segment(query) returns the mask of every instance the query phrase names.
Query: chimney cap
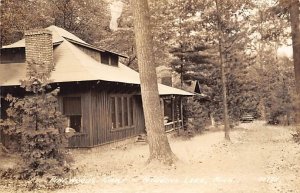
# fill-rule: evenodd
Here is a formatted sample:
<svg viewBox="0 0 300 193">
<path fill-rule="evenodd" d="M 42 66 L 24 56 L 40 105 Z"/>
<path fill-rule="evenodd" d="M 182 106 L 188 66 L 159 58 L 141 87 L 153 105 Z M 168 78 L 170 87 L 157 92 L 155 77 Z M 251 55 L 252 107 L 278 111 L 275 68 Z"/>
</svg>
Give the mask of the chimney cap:
<svg viewBox="0 0 300 193">
<path fill-rule="evenodd" d="M 46 34 L 52 35 L 52 32 L 50 30 L 46 29 L 31 29 L 33 30 L 29 30 L 25 31 L 25 36 L 37 35 L 41 35 Z"/>
</svg>

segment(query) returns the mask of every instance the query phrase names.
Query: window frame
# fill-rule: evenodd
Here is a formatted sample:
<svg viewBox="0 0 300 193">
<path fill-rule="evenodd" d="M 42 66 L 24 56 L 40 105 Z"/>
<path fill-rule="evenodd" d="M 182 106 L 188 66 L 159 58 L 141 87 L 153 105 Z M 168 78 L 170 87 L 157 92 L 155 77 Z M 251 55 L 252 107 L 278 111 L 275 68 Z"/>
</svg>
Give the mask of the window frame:
<svg viewBox="0 0 300 193">
<path fill-rule="evenodd" d="M 75 131 L 75 133 L 81 133 L 82 131 L 82 115 L 70 115 L 66 116 L 68 120 L 68 127 L 74 129 Z M 76 130 L 76 128 L 71 127 L 71 119 L 73 118 L 77 118 L 75 117 L 80 117 L 80 124 L 79 131 Z"/>
<path fill-rule="evenodd" d="M 118 66 L 119 62 L 119 56 L 117 55 L 110 55 L 109 60 L 109 65 L 112 66 L 118 67 L 119 65 Z M 115 57 L 116 57 L 116 61 L 115 59 L 116 64 L 113 64 L 114 59 L 112 58 Z"/>
<path fill-rule="evenodd" d="M 67 119 L 67 127 L 69 127 L 75 130 L 75 133 L 82 133 L 83 129 L 82 112 L 82 99 L 80 95 L 74 95 L 70 96 L 63 96 L 62 99 L 62 113 Z M 65 109 L 65 102 L 66 98 L 79 98 L 80 100 L 80 114 L 76 113 L 72 114 L 66 114 Z M 72 128 L 71 125 L 71 117 L 77 117 L 80 116 L 80 126 L 79 131 L 76 131 L 76 128 Z"/>
<path fill-rule="evenodd" d="M 172 111 L 173 111 L 172 107 L 172 103 L 173 103 L 171 98 L 164 98 L 163 101 L 163 112 L 164 120 L 167 120 L 166 124 L 167 123 L 168 123 L 172 122 L 173 118 Z"/>
<path fill-rule="evenodd" d="M 116 55 L 110 53 L 102 52 L 100 54 L 100 60 L 101 64 L 103 64 L 111 66 L 118 67 L 119 65 L 119 57 L 120 56 Z M 105 55 L 106 56 L 108 61 L 108 63 L 104 63 L 102 59 L 102 57 L 103 59 Z M 113 61 L 112 57 L 116 57 L 116 61 L 115 59 L 116 64 L 112 64 L 113 62 L 111 61 Z"/>
<path fill-rule="evenodd" d="M 101 52 L 100 55 L 100 62 L 103 64 L 110 65 L 110 58 L 109 54 L 105 52 Z M 106 63 L 106 59 L 107 61 L 109 63 Z M 104 61 L 105 58 L 105 63 Z"/>
<path fill-rule="evenodd" d="M 134 96 L 129 94 L 118 94 L 120 95 L 114 94 L 116 95 L 110 95 L 109 97 L 110 103 L 109 111 L 110 109 L 110 115 L 111 127 L 110 127 L 112 132 L 117 131 L 136 128 L 135 127 L 135 123 L 134 122 L 135 118 L 134 109 L 135 109 Z M 127 121 L 125 121 L 125 109 L 123 109 L 127 107 Z M 115 107 L 114 111 L 112 111 L 112 107 Z M 120 100 L 121 98 L 121 102 L 122 103 L 118 104 Z M 112 101 L 114 101 L 114 105 L 112 105 Z M 113 115 L 115 116 L 113 120 Z M 126 105 L 124 104 L 127 103 Z"/>
</svg>

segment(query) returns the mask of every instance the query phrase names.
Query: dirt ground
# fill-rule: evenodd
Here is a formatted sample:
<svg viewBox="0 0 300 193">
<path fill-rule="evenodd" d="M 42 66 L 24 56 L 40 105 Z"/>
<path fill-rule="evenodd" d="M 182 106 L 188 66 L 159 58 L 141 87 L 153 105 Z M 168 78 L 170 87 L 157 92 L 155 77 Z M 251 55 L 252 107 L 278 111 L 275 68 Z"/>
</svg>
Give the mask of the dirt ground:
<svg viewBox="0 0 300 193">
<path fill-rule="evenodd" d="M 72 151 L 75 161 L 74 167 L 79 168 L 76 177 L 69 179 L 52 179 L 52 181 L 60 181 L 71 185 L 63 189 L 52 191 L 56 193 L 77 193 L 81 192 L 96 193 L 168 193 L 172 192 L 189 193 L 290 193 L 300 193 L 300 145 L 295 144 L 291 137 L 291 128 L 278 126 L 268 126 L 261 122 L 241 124 L 241 128 L 231 132 L 231 143 L 224 141 L 224 136 L 223 132 L 212 132 L 197 136 L 189 140 L 184 140 L 176 138 L 170 138 L 170 143 L 173 151 L 179 159 L 178 164 L 168 167 L 164 167 L 156 163 L 145 165 L 148 155 L 148 148 L 147 144 L 137 143 L 115 148 L 101 148 L 89 152 L 79 151 Z M 0 192 L 13 192 L 12 190 L 6 189 L 0 189 Z"/>
</svg>

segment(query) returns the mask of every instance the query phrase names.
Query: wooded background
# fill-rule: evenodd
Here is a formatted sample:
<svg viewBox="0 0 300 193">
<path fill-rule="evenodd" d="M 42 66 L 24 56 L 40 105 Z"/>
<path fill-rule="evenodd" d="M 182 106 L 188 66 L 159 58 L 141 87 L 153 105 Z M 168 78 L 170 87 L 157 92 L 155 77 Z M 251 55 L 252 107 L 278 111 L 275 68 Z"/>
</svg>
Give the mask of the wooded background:
<svg viewBox="0 0 300 193">
<path fill-rule="evenodd" d="M 153 30 L 155 63 L 156 67 L 162 65 L 171 67 L 179 76 L 179 80 L 174 81 L 176 87 L 180 88 L 196 80 L 200 82 L 203 93 L 209 96 L 209 100 L 200 103 L 197 98 L 186 105 L 185 114 L 196 119 L 198 129 L 212 117 L 218 121 L 223 120 L 222 85 L 220 62 L 220 55 L 222 59 L 226 81 L 227 100 L 229 117 L 230 122 L 238 120 L 245 113 L 250 113 L 257 117 L 280 123 L 287 124 L 295 121 L 295 110 L 296 92 L 293 59 L 287 55 L 277 53 L 279 48 L 286 45 L 292 45 L 291 36 L 290 10 L 292 3 L 297 6 L 298 0 L 285 1 L 225 0 L 216 8 L 218 1 L 202 0 L 164 0 L 158 1 L 153 0 L 149 1 Z M 126 54 L 130 57 L 123 62 L 134 69 L 138 70 L 134 39 L 132 11 L 128 0 L 123 0 L 123 11 L 117 22 L 119 27 L 113 30 L 109 28 L 111 13 L 108 5 L 114 1 L 98 0 L 1 0 L 1 46 L 12 43 L 22 38 L 25 30 L 35 28 L 42 28 L 54 25 L 61 27 L 73 33 L 87 42 L 111 50 Z"/>
</svg>

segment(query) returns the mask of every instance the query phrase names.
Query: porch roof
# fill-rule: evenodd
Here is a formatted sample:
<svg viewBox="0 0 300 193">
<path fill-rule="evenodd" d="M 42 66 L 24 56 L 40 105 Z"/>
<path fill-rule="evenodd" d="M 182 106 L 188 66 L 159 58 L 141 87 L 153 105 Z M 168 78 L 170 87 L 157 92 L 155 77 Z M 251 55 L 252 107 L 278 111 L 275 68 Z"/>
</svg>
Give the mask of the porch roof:
<svg viewBox="0 0 300 193">
<path fill-rule="evenodd" d="M 68 70 L 67 67 L 61 67 L 61 68 L 57 65 L 55 69 L 51 74 L 51 79 L 54 83 L 73 82 L 100 80 L 133 84 L 140 84 L 139 75 L 138 73 L 130 69 L 126 65 L 120 64 L 119 68 L 106 65 L 98 65 L 104 68 L 94 68 L 93 74 L 88 72 L 84 73 L 83 74 L 80 67 L 71 68 L 68 73 L 66 71 Z M 0 86 L 16 86 L 20 85 L 20 80 L 26 79 L 26 63 L 10 63 L 8 64 L 0 64 Z M 191 96 L 195 94 L 186 91 L 168 86 L 162 84 L 158 84 L 159 94 L 162 95 L 180 95 Z"/>
</svg>

